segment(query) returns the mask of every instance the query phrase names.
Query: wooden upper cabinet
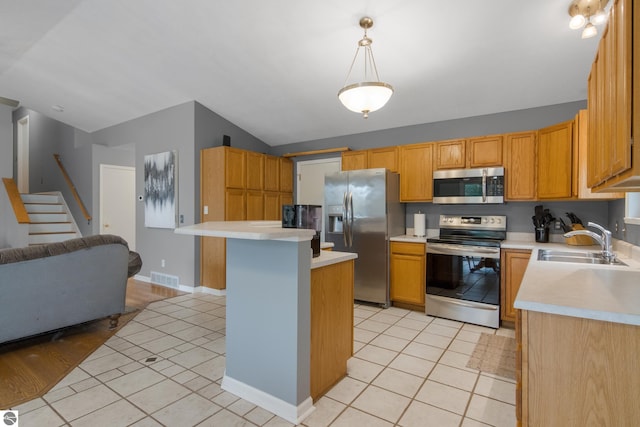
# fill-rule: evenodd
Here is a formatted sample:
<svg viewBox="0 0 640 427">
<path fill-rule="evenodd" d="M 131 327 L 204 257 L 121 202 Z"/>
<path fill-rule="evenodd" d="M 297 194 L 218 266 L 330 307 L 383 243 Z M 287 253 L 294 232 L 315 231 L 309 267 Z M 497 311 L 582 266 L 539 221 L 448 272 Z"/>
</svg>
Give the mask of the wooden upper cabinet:
<svg viewBox="0 0 640 427">
<path fill-rule="evenodd" d="M 587 175 L 589 150 L 588 149 L 588 114 L 587 110 L 580 110 L 574 120 L 573 139 L 574 137 L 573 150 L 573 195 L 578 197 L 578 199 L 594 199 L 607 200 L 620 198 L 624 197 L 624 193 L 603 193 L 605 192 L 597 193 L 592 192 L 588 185 Z"/>
<path fill-rule="evenodd" d="M 504 164 L 505 174 L 505 200 L 536 200 L 536 137 L 537 133 L 535 131 L 525 132 L 513 133 L 504 135 L 504 156 L 505 160 Z"/>
<path fill-rule="evenodd" d="M 264 158 L 264 191 L 280 191 L 280 179 L 279 158 L 275 156 L 265 155 Z"/>
<path fill-rule="evenodd" d="M 631 133 L 632 127 L 631 123 L 632 105 L 631 93 L 632 83 L 632 59 L 631 8 L 628 0 L 615 1 L 610 13 L 610 20 L 608 24 L 610 41 L 606 44 L 609 49 L 608 72 L 610 83 L 611 99 L 609 103 L 611 120 L 611 142 L 612 154 L 610 174 L 614 176 L 631 168 Z"/>
<path fill-rule="evenodd" d="M 357 151 L 348 151 L 342 152 L 341 157 L 342 158 L 341 167 L 342 171 L 365 169 L 368 167 L 368 155 L 367 150 L 359 150 Z"/>
<path fill-rule="evenodd" d="M 293 161 L 287 158 L 283 158 L 279 158 L 280 180 L 280 192 L 293 192 Z"/>
<path fill-rule="evenodd" d="M 608 21 L 602 35 L 588 81 L 589 137 L 588 180 L 589 186 L 595 186 L 595 191 L 612 190 L 621 190 L 636 191 L 640 189 L 640 160 L 640 144 L 633 144 L 634 134 L 640 127 L 640 88 L 631 82 L 640 80 L 640 33 L 633 31 L 633 22 L 640 22 L 640 8 L 631 0 L 613 0 L 610 10 Z"/>
<path fill-rule="evenodd" d="M 435 151 L 434 170 L 464 168 L 466 167 L 466 140 L 462 139 L 460 140 L 452 140 L 437 142 L 435 144 Z"/>
<path fill-rule="evenodd" d="M 385 168 L 393 172 L 398 172 L 399 168 L 398 155 L 398 146 L 388 147 L 367 150 L 368 152 L 368 168 Z"/>
<path fill-rule="evenodd" d="M 247 151 L 246 154 L 246 169 L 247 173 L 246 182 L 246 188 L 253 190 L 262 190 L 264 185 L 264 155 L 259 153 Z"/>
<path fill-rule="evenodd" d="M 475 168 L 501 166 L 503 165 L 503 135 L 493 135 L 476 138 L 470 138 L 467 143 L 468 159 L 468 167 Z"/>
<path fill-rule="evenodd" d="M 538 130 L 538 152 L 537 181 L 538 199 L 559 199 L 572 197 L 573 136 L 573 120 L 572 120 Z"/>
<path fill-rule="evenodd" d="M 244 189 L 246 186 L 246 151 L 239 149 L 229 147 L 225 147 L 225 184 L 227 188 L 235 188 Z"/>
<path fill-rule="evenodd" d="M 435 143 L 420 143 L 401 146 L 399 151 L 400 165 L 399 173 L 400 175 L 400 201 L 405 202 L 431 201 L 433 197 L 433 151 Z"/>
</svg>

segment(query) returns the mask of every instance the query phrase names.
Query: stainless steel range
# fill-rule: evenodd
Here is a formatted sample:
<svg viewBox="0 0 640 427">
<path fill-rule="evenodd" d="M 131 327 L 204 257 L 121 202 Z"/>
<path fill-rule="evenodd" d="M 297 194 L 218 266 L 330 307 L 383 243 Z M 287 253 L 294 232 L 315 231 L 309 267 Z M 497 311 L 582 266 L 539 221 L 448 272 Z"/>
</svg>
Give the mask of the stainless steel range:
<svg viewBox="0 0 640 427">
<path fill-rule="evenodd" d="M 500 242 L 506 238 L 506 216 L 473 216 L 441 215 L 439 223 L 439 237 L 427 239 L 426 251 L 427 256 L 426 297 L 425 307 L 426 314 L 495 328 L 499 328 L 500 314 Z"/>
</svg>

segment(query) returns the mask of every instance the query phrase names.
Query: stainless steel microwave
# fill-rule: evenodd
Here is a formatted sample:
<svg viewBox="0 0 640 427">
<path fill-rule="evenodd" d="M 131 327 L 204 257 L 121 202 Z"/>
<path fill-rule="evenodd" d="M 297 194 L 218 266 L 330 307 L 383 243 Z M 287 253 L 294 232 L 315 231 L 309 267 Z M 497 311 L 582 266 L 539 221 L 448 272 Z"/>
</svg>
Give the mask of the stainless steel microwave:
<svg viewBox="0 0 640 427">
<path fill-rule="evenodd" d="M 440 204 L 497 204 L 504 203 L 504 167 L 494 167 L 492 168 L 460 169 L 435 171 L 433 174 L 433 203 Z"/>
</svg>

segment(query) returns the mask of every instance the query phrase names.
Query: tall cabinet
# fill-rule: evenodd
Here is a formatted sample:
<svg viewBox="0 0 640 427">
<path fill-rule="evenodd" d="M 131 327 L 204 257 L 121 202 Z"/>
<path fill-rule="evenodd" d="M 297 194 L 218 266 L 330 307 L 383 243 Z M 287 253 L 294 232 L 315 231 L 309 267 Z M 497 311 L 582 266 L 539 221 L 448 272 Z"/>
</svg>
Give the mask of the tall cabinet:
<svg viewBox="0 0 640 427">
<path fill-rule="evenodd" d="M 280 220 L 282 204 L 292 204 L 293 171 L 292 160 L 235 148 L 222 146 L 201 150 L 201 222 L 214 221 L 263 220 Z M 221 290 L 226 287 L 226 242 L 225 238 L 201 237 L 201 263 L 200 285 Z"/>
</svg>

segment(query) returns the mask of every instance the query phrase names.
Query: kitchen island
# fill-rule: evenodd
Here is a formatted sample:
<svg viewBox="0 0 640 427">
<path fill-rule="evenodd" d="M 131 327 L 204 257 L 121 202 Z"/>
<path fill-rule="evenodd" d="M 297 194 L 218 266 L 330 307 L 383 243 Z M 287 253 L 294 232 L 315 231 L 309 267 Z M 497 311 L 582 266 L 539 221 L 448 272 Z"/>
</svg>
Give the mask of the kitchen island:
<svg viewBox="0 0 640 427">
<path fill-rule="evenodd" d="M 321 257 L 312 258 L 310 242 L 315 230 L 282 228 L 279 222 L 267 221 L 230 221 L 226 222 L 209 222 L 176 229 L 176 233 L 201 236 L 223 237 L 227 239 L 226 258 L 227 268 L 226 367 L 222 388 L 291 422 L 297 424 L 314 410 L 313 400 L 346 374 L 346 362 L 352 351 L 353 309 L 353 261 L 357 254 L 321 250 Z M 321 349 L 340 349 L 328 355 Z M 334 334 L 337 328 L 346 330 L 344 334 Z M 338 325 L 328 323 L 337 321 L 348 324 Z"/>
<path fill-rule="evenodd" d="M 637 398 L 640 394 L 640 357 L 640 261 L 630 258 L 622 259 L 628 266 L 598 265 L 543 261 L 537 259 L 539 250 L 553 246 L 559 249 L 575 251 L 581 249 L 576 246 L 535 244 L 514 305 L 519 310 L 516 324 L 517 352 L 517 381 L 516 394 L 517 417 L 523 426 L 553 425 L 591 425 L 606 426 L 635 425 L 640 416 Z"/>
</svg>

